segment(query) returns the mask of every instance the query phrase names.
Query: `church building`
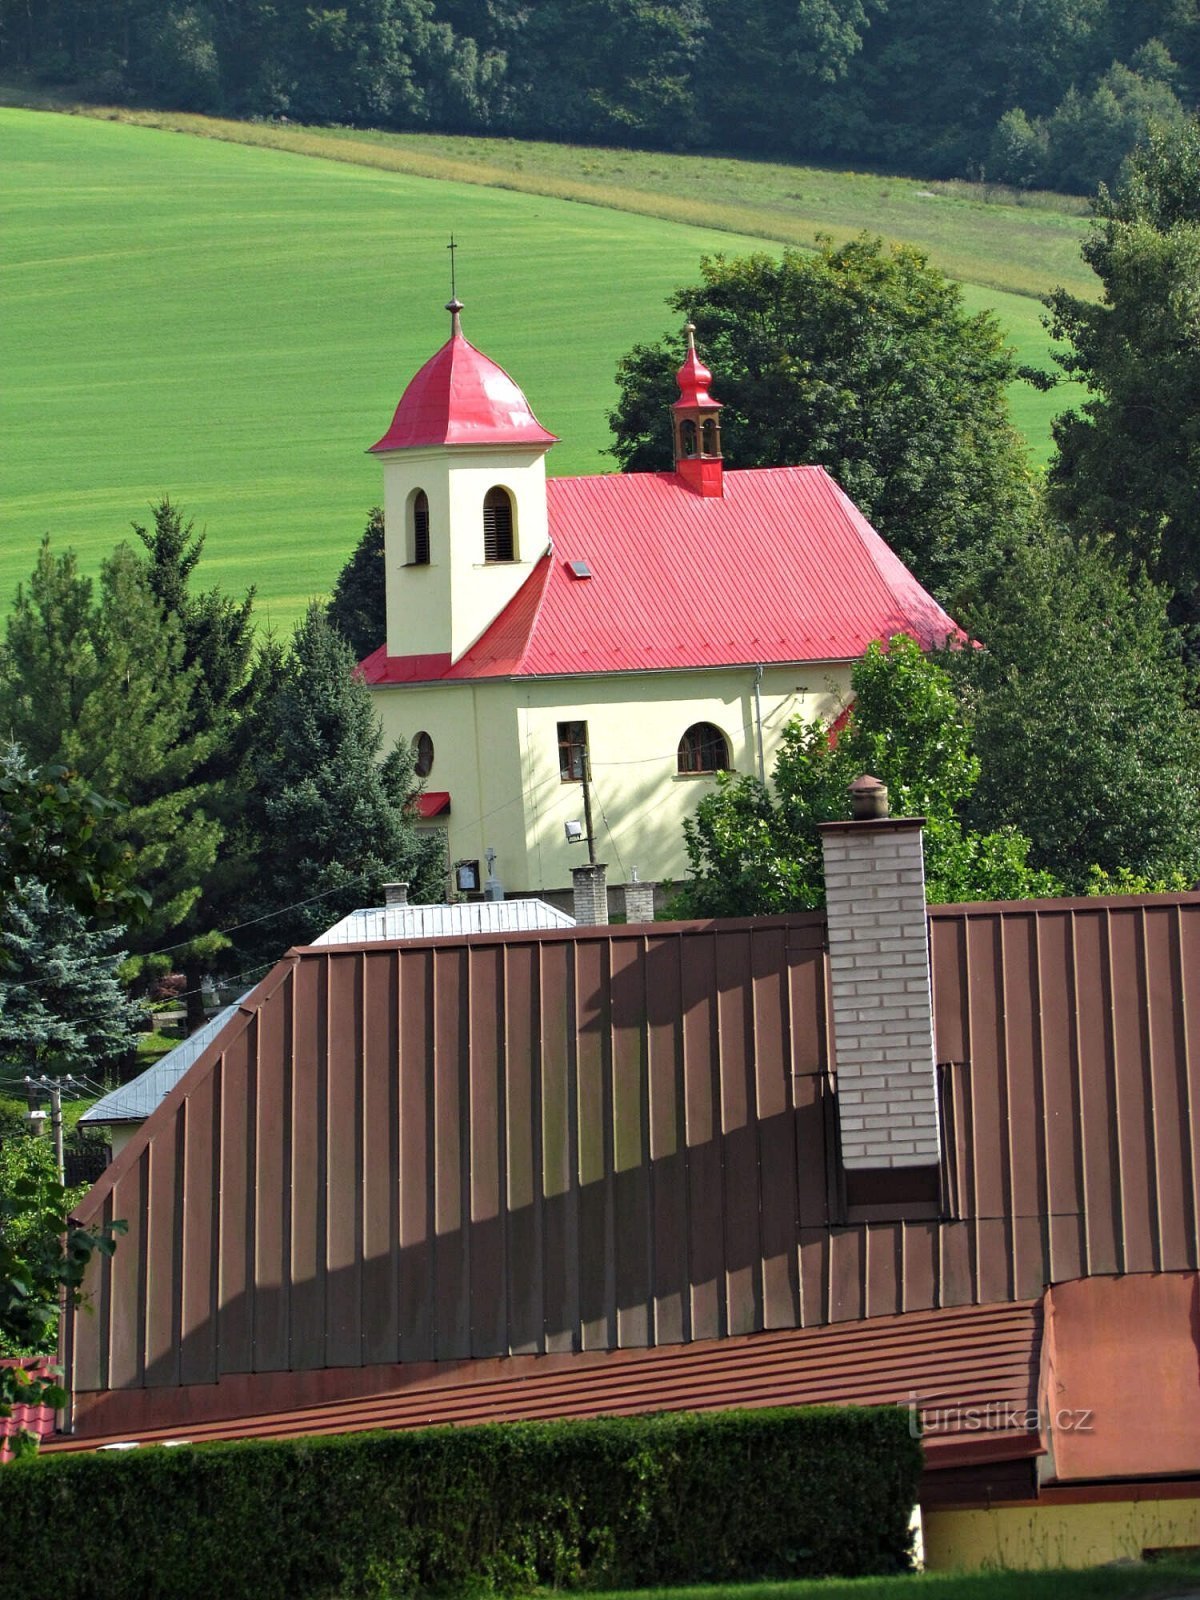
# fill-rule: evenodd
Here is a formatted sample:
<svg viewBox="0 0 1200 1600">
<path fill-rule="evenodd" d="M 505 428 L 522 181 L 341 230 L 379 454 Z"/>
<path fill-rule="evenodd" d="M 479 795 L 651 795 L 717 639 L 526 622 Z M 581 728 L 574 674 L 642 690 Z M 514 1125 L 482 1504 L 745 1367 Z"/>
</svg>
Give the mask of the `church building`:
<svg viewBox="0 0 1200 1600">
<path fill-rule="evenodd" d="M 727 472 L 721 455 L 720 410 L 690 329 L 673 412 L 674 468 L 669 471 L 547 479 L 544 463 L 557 438 L 540 424 L 516 382 L 465 338 L 455 298 L 449 339 L 411 379 L 384 436 L 371 448 L 383 465 L 386 536 L 387 640 L 361 664 L 389 740 L 410 739 L 425 788 L 419 807 L 429 826 L 444 827 L 457 887 L 470 892 L 491 875 L 493 892 L 553 894 L 570 888 L 573 870 L 588 862 L 588 813 L 597 861 L 607 863 L 609 881 L 679 881 L 687 874 L 681 825 L 723 769 L 769 777 L 783 730 L 792 717 L 835 719 L 846 703 L 852 666 L 871 642 L 904 631 L 928 648 L 942 643 L 955 626 L 823 469 L 807 465 Z"/>
</svg>

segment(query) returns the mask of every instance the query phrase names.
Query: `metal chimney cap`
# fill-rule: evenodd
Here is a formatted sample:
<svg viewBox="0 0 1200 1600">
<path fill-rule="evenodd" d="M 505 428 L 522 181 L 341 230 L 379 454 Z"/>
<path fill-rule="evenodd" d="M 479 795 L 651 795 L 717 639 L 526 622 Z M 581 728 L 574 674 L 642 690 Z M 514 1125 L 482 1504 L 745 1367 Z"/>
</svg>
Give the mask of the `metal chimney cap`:
<svg viewBox="0 0 1200 1600">
<path fill-rule="evenodd" d="M 408 904 L 408 892 L 409 886 L 408 882 L 398 882 L 384 884 L 385 906 L 400 906 Z"/>
<path fill-rule="evenodd" d="M 869 774 L 862 774 L 849 785 L 851 815 L 854 820 L 875 820 L 889 818 L 888 788 L 880 780 Z"/>
</svg>

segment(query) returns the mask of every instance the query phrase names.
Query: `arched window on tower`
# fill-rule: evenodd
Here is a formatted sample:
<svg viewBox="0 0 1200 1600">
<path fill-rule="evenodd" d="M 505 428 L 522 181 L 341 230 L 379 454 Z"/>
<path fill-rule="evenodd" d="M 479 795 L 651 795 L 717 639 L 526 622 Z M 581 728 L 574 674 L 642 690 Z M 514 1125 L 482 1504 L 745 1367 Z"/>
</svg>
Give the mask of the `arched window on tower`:
<svg viewBox="0 0 1200 1600">
<path fill-rule="evenodd" d="M 720 449 L 718 427 L 716 419 L 708 416 L 702 423 L 702 453 L 706 456 L 720 456 Z"/>
<path fill-rule="evenodd" d="M 429 510 L 428 496 L 424 490 L 418 489 L 410 495 L 408 506 L 407 551 L 409 565 L 425 565 L 430 563 Z"/>
<path fill-rule="evenodd" d="M 685 732 L 678 746 L 678 773 L 683 774 L 711 773 L 730 770 L 728 744 L 722 731 L 711 723 L 703 722 L 692 725 Z"/>
<path fill-rule="evenodd" d="M 484 558 L 487 563 L 509 562 L 515 559 L 513 506 L 511 497 L 506 489 L 496 485 L 485 494 L 483 515 L 484 527 Z"/>
<path fill-rule="evenodd" d="M 680 453 L 682 457 L 687 458 L 694 457 L 697 453 L 697 430 L 696 423 L 690 419 L 685 419 L 680 425 Z"/>
</svg>

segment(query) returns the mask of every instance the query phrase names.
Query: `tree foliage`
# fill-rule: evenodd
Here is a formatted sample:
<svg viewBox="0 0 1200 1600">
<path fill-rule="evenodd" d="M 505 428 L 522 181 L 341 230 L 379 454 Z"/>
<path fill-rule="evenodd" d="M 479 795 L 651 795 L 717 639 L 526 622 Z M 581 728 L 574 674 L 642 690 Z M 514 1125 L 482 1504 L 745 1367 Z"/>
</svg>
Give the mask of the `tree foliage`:
<svg viewBox="0 0 1200 1600">
<path fill-rule="evenodd" d="M 668 304 L 696 324 L 698 343 L 715 374 L 713 391 L 724 404 L 721 435 L 728 468 L 815 464 L 827 469 L 927 587 L 946 601 L 1029 522 L 1033 492 L 1022 442 L 1008 419 L 1005 387 L 1015 372 L 1012 357 L 991 314 L 968 315 L 959 289 L 914 249 L 864 237 L 838 248 L 824 240 L 816 253 L 704 259 L 701 283 L 676 290 Z M 615 436 L 613 453 L 626 471 L 665 469 L 673 464 L 669 414 L 683 343 L 673 335 L 631 350 L 617 368 L 620 399 L 610 419 Z"/>
<path fill-rule="evenodd" d="M 351 555 L 339 573 L 327 610 L 328 621 L 347 641 L 356 659 L 361 661 L 386 640 L 385 526 L 382 508 L 374 507 L 370 511 L 364 532 Z"/>
<path fill-rule="evenodd" d="M 70 1222 L 69 1213 L 79 1194 L 58 1182 L 52 1148 L 47 1140 L 19 1136 L 6 1139 L 0 1150 L 0 1352 L 5 1356 L 38 1356 L 53 1351 L 61 1303 L 79 1304 L 86 1265 L 97 1251 L 111 1255 L 126 1224 L 121 1220 L 93 1230 Z M 57 1406 L 65 1403 L 66 1393 L 38 1360 L 22 1364 L 0 1366 L 0 1417 L 11 1417 L 14 1405 Z M 17 1456 L 36 1449 L 36 1441 L 20 1432 L 7 1442 Z"/>
<path fill-rule="evenodd" d="M 290 944 L 309 940 L 346 912 L 381 900 L 385 881 L 408 880 L 416 899 L 439 898 L 443 868 L 440 841 L 417 834 L 410 807 L 417 790 L 410 747 L 402 740 L 379 762 L 383 739 L 369 691 L 354 672 L 354 657 L 319 605 L 313 605 L 285 653 L 275 652 L 270 669 L 271 680 L 255 712 L 251 787 L 246 796 L 245 825 L 254 842 L 255 877 L 243 896 L 241 920 L 250 924 L 234 937 L 245 960 L 274 961 Z"/>
<path fill-rule="evenodd" d="M 978 827 L 1007 825 L 1030 836 L 1030 861 L 1054 874 L 1070 892 L 1121 891 L 1136 881 L 1188 888 L 1200 874 L 1200 716 L 1195 709 L 1196 676 L 1182 658 L 1180 635 L 1169 625 L 1165 592 L 1112 558 L 1109 551 L 1052 529 L 1014 554 L 990 583 L 988 596 L 964 620 L 984 648 L 959 652 L 952 665 L 969 707 L 973 742 L 981 768 L 967 811 Z"/>
<path fill-rule="evenodd" d="M 90 929 L 79 912 L 56 902 L 44 884 L 24 879 L 0 906 L 0 1059 L 31 1072 L 101 1072 L 127 1055 L 135 1043 L 143 1009 L 129 1000 L 117 972 L 125 952 L 117 949 L 115 932 Z"/>
<path fill-rule="evenodd" d="M 108 827 L 123 810 L 119 803 L 95 793 L 77 773 L 56 765 L 33 768 L 20 747 L 12 744 L 0 751 L 0 899 L 10 896 L 20 881 L 34 879 L 46 886 L 60 904 L 87 917 L 93 924 L 106 926 L 118 920 L 135 921 L 144 917 L 149 907 L 149 895 L 131 882 L 134 866 L 133 853 L 112 837 Z"/>
<path fill-rule="evenodd" d="M 140 100 L 184 110 L 400 128 L 432 127 L 689 150 L 728 150 L 917 171 L 928 177 L 974 175 L 1090 191 L 1099 180 L 1111 183 L 1151 120 L 1177 119 L 1196 103 L 1200 82 L 1200 14 L 1194 0 L 1028 0 L 673 0 L 359 0 L 304 6 L 245 0 L 0 0 L 0 64 L 9 76 L 70 85 L 74 93 L 103 102 Z"/>
<path fill-rule="evenodd" d="M 20 586 L 0 650 L 0 720 L 35 763 L 61 763 L 99 792 L 123 802 L 124 809 L 99 820 L 95 830 L 132 857 L 132 874 L 151 899 L 151 910 L 130 938 L 134 949 L 152 949 L 185 920 L 216 857 L 221 825 L 208 811 L 200 770 L 214 747 L 211 733 L 196 730 L 191 711 L 200 667 L 186 664 L 186 643 L 178 620 L 166 614 L 149 581 L 146 566 L 128 545 L 119 546 L 102 566 L 98 588 L 79 572 L 73 552 L 55 556 L 45 540 L 28 586 Z"/>
<path fill-rule="evenodd" d="M 899 634 L 886 647 L 872 645 L 852 673 L 853 706 L 845 729 L 834 739 L 825 723 L 794 721 L 785 732 L 769 790 L 754 777 L 725 775 L 683 826 L 691 874 L 681 894 L 680 911 L 690 916 L 743 916 L 813 908 L 825 903 L 819 823 L 849 817 L 848 784 L 865 771 L 887 784 L 892 815 L 923 815 L 927 898 L 934 902 L 1005 899 L 1057 892 L 1056 879 L 1029 866 L 1030 841 L 1009 826 L 984 832 L 964 826 L 962 816 L 979 780 L 979 763 L 948 669 L 924 656 L 914 640 Z"/>
<path fill-rule="evenodd" d="M 1090 393 L 1080 410 L 1069 410 L 1053 425 L 1057 452 L 1049 473 L 1051 503 L 1073 529 L 1085 536 L 1111 537 L 1118 553 L 1132 558 L 1172 591 L 1174 620 L 1194 624 L 1200 621 L 1200 410 L 1200 120 L 1193 120 L 1184 130 L 1156 130 L 1115 194 L 1102 190 L 1096 203 L 1097 223 L 1082 252 L 1103 288 L 1099 302 L 1056 291 L 1049 300 L 1052 333 L 1070 343 L 1058 360 L 1067 373 L 1084 381 Z"/>
</svg>

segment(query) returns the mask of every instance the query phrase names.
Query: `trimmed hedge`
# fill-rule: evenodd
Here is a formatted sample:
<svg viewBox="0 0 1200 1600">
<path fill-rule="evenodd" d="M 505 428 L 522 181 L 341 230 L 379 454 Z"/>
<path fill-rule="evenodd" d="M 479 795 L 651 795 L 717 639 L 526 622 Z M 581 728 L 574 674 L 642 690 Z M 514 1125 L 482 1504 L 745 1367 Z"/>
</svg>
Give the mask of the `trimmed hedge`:
<svg viewBox="0 0 1200 1600">
<path fill-rule="evenodd" d="M 916 1497 L 922 1450 L 901 1409 L 812 1408 L 429 1429 L 309 1439 L 46 1456 L 0 1468 L 4 1591 L 28 1600 L 89 1600 L 98 1595 L 207 1600 L 296 1600 L 555 1587 L 625 1587 L 716 1580 L 894 1572 L 908 1567 L 910 1513 Z"/>
</svg>

